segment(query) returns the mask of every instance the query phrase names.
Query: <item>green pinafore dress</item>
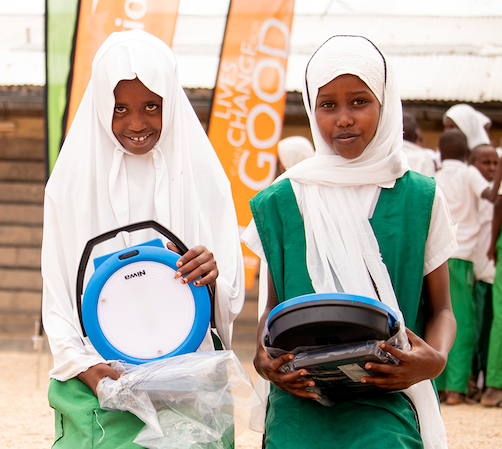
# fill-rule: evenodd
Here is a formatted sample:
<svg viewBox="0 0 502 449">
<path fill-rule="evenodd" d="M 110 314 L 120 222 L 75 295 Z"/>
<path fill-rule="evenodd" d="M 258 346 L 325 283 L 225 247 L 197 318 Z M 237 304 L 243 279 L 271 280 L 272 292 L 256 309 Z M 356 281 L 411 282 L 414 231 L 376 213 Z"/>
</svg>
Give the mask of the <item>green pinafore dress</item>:
<svg viewBox="0 0 502 449">
<path fill-rule="evenodd" d="M 325 407 L 313 400 L 298 398 L 272 385 L 268 401 L 264 445 L 268 449 L 292 449 L 327 448 L 366 449 L 387 447 L 412 449 L 423 447 L 416 414 L 406 397 L 400 393 L 388 394 L 377 398 L 343 401 L 332 407 Z M 428 235 L 435 192 L 435 180 L 412 172 L 408 172 L 390 189 L 382 189 L 371 223 L 408 328 L 419 335 L 423 334 L 424 320 L 422 289 L 425 245 Z M 286 178 L 256 195 L 251 201 L 251 208 L 266 256 L 276 295 L 279 303 L 294 297 L 314 292 L 306 264 L 306 247 L 304 226 L 290 181 Z"/>
</svg>

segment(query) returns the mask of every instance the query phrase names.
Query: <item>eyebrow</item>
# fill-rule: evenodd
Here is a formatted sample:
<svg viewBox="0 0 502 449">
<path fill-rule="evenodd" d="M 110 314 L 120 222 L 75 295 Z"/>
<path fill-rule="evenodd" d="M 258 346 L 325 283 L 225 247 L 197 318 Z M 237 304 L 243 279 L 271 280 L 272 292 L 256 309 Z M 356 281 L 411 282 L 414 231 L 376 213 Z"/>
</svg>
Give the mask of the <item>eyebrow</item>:
<svg viewBox="0 0 502 449">
<path fill-rule="evenodd" d="M 368 90 L 364 90 L 352 92 L 348 92 L 349 94 L 354 95 L 367 94 L 371 92 L 371 91 L 369 88 Z M 322 97 L 327 97 L 332 95 L 330 94 L 318 94 L 317 98 Z"/>
</svg>

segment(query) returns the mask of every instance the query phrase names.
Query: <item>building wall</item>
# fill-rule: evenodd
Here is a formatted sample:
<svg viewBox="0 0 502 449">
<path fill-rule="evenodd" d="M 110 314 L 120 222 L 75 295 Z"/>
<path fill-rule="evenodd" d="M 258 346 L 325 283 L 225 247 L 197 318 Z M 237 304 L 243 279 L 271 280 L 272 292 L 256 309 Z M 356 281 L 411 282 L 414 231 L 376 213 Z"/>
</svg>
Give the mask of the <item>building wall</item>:
<svg viewBox="0 0 502 449">
<path fill-rule="evenodd" d="M 44 120 L 42 111 L 0 108 L 0 349 L 18 349 L 30 343 L 28 337 L 33 335 L 35 321 L 39 320 L 41 311 L 41 296 L 42 280 L 40 272 L 40 251 L 42 235 L 43 207 L 43 192 L 45 181 L 44 140 Z"/>
</svg>

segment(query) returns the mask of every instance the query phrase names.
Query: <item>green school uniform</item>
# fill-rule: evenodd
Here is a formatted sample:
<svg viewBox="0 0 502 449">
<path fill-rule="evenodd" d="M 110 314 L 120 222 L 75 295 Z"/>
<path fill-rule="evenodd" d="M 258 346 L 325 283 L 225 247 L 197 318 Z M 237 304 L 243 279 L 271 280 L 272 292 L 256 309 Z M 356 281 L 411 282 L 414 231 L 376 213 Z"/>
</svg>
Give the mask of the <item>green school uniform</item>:
<svg viewBox="0 0 502 449">
<path fill-rule="evenodd" d="M 480 280 L 475 281 L 473 298 L 474 302 L 475 318 L 475 348 L 472 366 L 472 373 L 477 376 L 482 370 L 486 373 L 489 337 L 492 319 L 492 284 Z"/>
<path fill-rule="evenodd" d="M 468 384 L 471 371 L 475 347 L 475 324 L 474 319 L 475 315 L 473 295 L 474 289 L 474 271 L 472 262 L 460 259 L 452 258 L 448 260 L 451 298 L 453 311 L 457 324 L 457 328 L 462 332 L 457 332 L 454 343 L 449 353 L 446 367 L 436 380 L 436 385 L 439 391 L 453 391 L 466 394 L 468 390 Z"/>
<path fill-rule="evenodd" d="M 104 410 L 99 407 L 99 402 L 91 389 L 77 378 L 73 378 L 63 382 L 51 379 L 48 396 L 50 406 L 54 409 L 55 417 L 55 441 L 52 447 L 56 449 L 138 449 L 143 446 L 136 445 L 133 441 L 145 425 L 140 419 L 130 412 L 126 412 Z M 197 449 L 234 449 L 234 429 L 231 425 L 218 442 L 192 446 Z M 223 349 L 221 341 L 217 335 L 212 332 L 213 342 L 216 350 Z"/>
<path fill-rule="evenodd" d="M 332 407 L 324 407 L 315 401 L 294 397 L 271 384 L 266 420 L 265 447 L 287 449 L 331 447 L 336 448 L 367 448 L 395 447 L 418 448 L 423 447 L 414 410 L 402 394 L 389 394 L 378 398 L 343 401 Z M 424 320 L 421 294 L 422 290 L 425 244 L 428 234 L 435 192 L 435 180 L 411 172 L 398 179 L 393 189 L 382 189 L 371 223 L 408 327 L 421 336 L 423 331 Z M 278 303 L 297 296 L 314 292 L 306 264 L 306 247 L 304 226 L 290 181 L 285 179 L 260 192 L 251 202 L 251 208 L 267 259 Z"/>
<path fill-rule="evenodd" d="M 49 388 L 49 404 L 55 411 L 55 440 L 52 449 L 139 449 L 143 446 L 136 445 L 133 441 L 145 425 L 142 421 L 132 413 L 104 410 L 99 407 L 99 402 L 92 390 L 77 378 L 62 382 L 52 379 Z M 234 449 L 234 427 L 230 426 L 219 441 L 211 443 L 192 445 L 192 449 Z"/>
<path fill-rule="evenodd" d="M 490 331 L 487 367 L 486 376 L 486 386 L 502 389 L 502 232 L 497 240 L 497 257 L 496 272 L 493 287 L 493 318 Z"/>
<path fill-rule="evenodd" d="M 49 404 L 55 411 L 55 438 L 54 449 L 92 449 L 96 448 L 103 449 L 137 449 L 141 447 L 132 442 L 145 424 L 134 415 L 128 412 L 109 411 L 100 409 L 98 400 L 90 388 L 78 379 L 74 378 L 62 383 L 52 378 L 49 389 Z"/>
</svg>

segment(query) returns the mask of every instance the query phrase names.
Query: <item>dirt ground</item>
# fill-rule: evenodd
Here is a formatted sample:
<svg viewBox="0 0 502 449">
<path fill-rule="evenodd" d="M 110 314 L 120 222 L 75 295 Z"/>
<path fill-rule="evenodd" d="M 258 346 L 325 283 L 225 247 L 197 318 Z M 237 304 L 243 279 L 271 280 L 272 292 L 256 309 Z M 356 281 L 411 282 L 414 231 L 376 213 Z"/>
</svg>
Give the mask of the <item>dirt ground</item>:
<svg viewBox="0 0 502 449">
<path fill-rule="evenodd" d="M 46 352 L 40 356 L 35 352 L 12 352 L 0 351 L 0 449 L 8 448 L 23 449 L 42 449 L 51 447 L 54 434 L 53 414 L 47 402 L 48 372 L 52 359 Z M 445 406 L 442 411 L 448 435 L 450 449 L 502 449 L 502 409 L 489 409 L 476 405 L 462 405 L 458 406 Z M 256 449 L 260 447 L 261 435 L 249 431 L 238 437 L 236 449 Z M 250 373 L 251 378 L 255 380 L 256 376 L 248 362 L 244 360 L 243 364 Z"/>
</svg>

